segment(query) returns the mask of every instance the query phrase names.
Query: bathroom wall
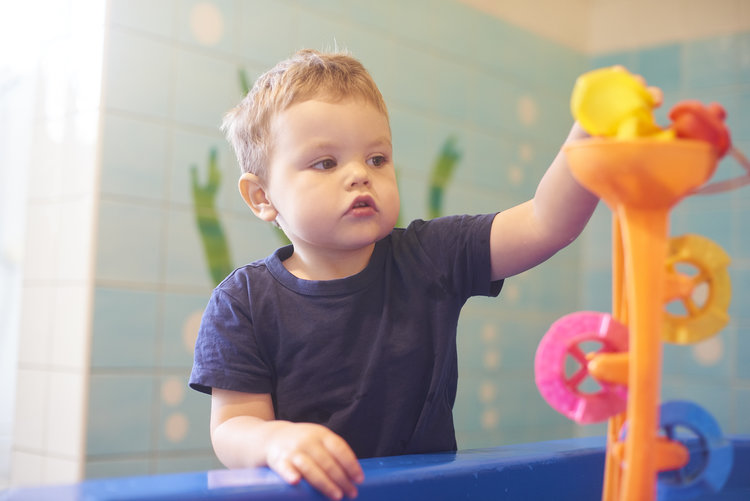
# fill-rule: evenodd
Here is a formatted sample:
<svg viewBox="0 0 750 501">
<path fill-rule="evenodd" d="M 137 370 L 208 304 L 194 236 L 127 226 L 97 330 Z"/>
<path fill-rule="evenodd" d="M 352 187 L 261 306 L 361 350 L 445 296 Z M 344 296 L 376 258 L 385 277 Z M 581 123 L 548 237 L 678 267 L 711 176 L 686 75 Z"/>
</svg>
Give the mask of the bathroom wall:
<svg viewBox="0 0 750 501">
<path fill-rule="evenodd" d="M 281 243 L 273 229 L 253 218 L 236 192 L 237 166 L 217 127 L 223 115 L 243 94 L 239 71 L 252 78 L 299 47 L 347 48 L 370 68 L 390 107 L 396 160 L 403 197 L 402 222 L 427 215 L 427 195 L 432 166 L 449 138 L 461 157 L 444 195 L 444 213 L 496 211 L 528 197 L 570 127 L 565 98 L 576 75 L 586 66 L 584 56 L 453 2 L 170 2 L 115 2 L 110 3 L 105 73 L 99 210 L 91 353 L 90 396 L 87 413 L 86 476 L 140 474 L 216 466 L 208 441 L 208 397 L 186 389 L 194 338 L 202 309 L 214 283 L 195 218 L 196 204 L 214 208 L 227 252 L 223 259 L 236 266 L 265 256 Z M 456 411 L 462 447 L 570 435 L 571 425 L 540 403 L 528 370 L 535 343 L 551 318 L 576 305 L 577 289 L 543 286 L 542 274 L 556 283 L 574 284 L 579 254 L 574 249 L 553 260 L 536 274 L 509 282 L 501 300 L 471 302 L 461 322 L 462 394 Z M 212 150 L 221 176 L 214 201 L 196 198 L 192 189 L 208 190 Z M 528 401 L 523 408 L 506 404 L 522 398 Z M 533 405 L 535 420 L 529 421 L 526 414 Z"/>
<path fill-rule="evenodd" d="M 40 158 L 29 160 L 33 191 L 29 194 L 26 255 L 13 452 L 10 479 L 16 485 L 70 481 L 83 477 L 160 473 L 217 467 L 208 439 L 209 398 L 186 388 L 199 317 L 220 270 L 264 257 L 281 243 L 276 231 L 252 217 L 236 193 L 237 165 L 218 129 L 222 114 L 243 95 L 242 74 L 250 81 L 275 62 L 299 48 L 347 48 L 371 70 L 389 105 L 402 201 L 402 222 L 428 216 L 429 175 L 446 146 L 458 159 L 452 179 L 445 188 L 442 213 L 499 211 L 529 197 L 571 125 L 567 102 L 575 77 L 590 67 L 620 61 L 665 88 L 668 103 L 684 97 L 726 98 L 737 146 L 750 151 L 745 115 L 748 109 L 748 34 L 715 36 L 624 51 L 609 46 L 601 56 L 591 57 L 578 30 L 590 25 L 588 16 L 559 17 L 577 29 L 571 39 L 536 26 L 521 27 L 454 0 L 366 1 L 326 0 L 109 0 L 106 11 L 87 19 L 91 26 L 103 28 L 103 69 L 86 75 L 88 105 L 68 111 L 56 122 L 66 134 L 62 140 L 34 128 Z M 546 406 L 534 386 L 532 369 L 535 348 L 551 322 L 580 308 L 608 311 L 609 214 L 601 207 L 581 239 L 540 267 L 508 281 L 499 299 L 471 299 L 459 325 L 460 381 L 455 413 L 460 448 L 559 438 L 601 432 L 597 427 L 578 428 Z M 730 432 L 748 431 L 740 418 L 750 405 L 750 379 L 738 356 L 750 350 L 740 333 L 748 330 L 739 299 L 733 305 L 733 322 L 717 343 L 667 352 L 665 391 L 674 395 L 697 395 Z M 675 227 L 701 232 L 723 244 L 734 258 L 732 273 L 737 299 L 750 294 L 740 219 L 748 205 L 738 193 L 688 202 L 675 217 Z M 196 225 L 196 211 L 210 215 L 221 229 L 212 244 L 222 252 L 205 255 L 206 237 Z M 53 164 L 60 147 L 69 148 L 80 136 L 89 141 L 63 164 Z M 576 4 L 594 16 L 603 15 L 584 0 Z M 74 132 L 96 130 L 95 140 Z M 74 64 L 66 75 L 80 75 Z"/>
</svg>

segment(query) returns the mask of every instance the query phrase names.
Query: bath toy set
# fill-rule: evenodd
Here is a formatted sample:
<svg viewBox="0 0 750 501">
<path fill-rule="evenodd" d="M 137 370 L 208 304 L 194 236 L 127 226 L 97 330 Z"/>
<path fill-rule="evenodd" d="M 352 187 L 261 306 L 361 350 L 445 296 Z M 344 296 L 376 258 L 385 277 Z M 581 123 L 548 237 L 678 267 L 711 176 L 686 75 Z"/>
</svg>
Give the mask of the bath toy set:
<svg viewBox="0 0 750 501">
<path fill-rule="evenodd" d="M 683 401 L 660 403 L 662 343 L 692 344 L 716 335 L 728 322 L 731 287 L 727 268 L 731 259 L 719 245 L 699 235 L 668 236 L 669 211 L 686 196 L 719 192 L 748 184 L 750 175 L 706 185 L 724 154 L 730 154 L 750 173 L 750 162 L 731 145 L 730 134 L 724 122 L 727 113 L 719 104 L 682 101 L 669 112 L 670 126 L 661 128 L 653 118 L 653 110 L 660 102 L 660 94 L 620 66 L 595 70 L 578 77 L 570 103 L 574 117 L 592 137 L 564 147 L 574 177 L 606 203 L 613 213 L 612 268 L 612 313 L 580 312 L 567 315 L 554 323 L 541 341 L 535 357 L 536 383 L 541 394 L 554 409 L 580 424 L 608 421 L 606 459 L 602 499 L 630 501 L 689 499 L 721 490 L 732 468 L 733 449 L 710 413 L 694 403 Z M 686 267 L 697 270 L 693 275 L 683 271 Z M 682 311 L 665 307 L 676 303 Z"/>
</svg>

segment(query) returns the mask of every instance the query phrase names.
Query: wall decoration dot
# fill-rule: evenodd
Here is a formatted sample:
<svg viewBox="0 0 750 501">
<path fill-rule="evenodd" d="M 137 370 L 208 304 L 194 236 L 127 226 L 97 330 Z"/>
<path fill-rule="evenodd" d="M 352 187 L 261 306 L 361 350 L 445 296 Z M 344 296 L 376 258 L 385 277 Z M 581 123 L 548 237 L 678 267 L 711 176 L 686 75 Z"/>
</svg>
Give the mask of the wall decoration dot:
<svg viewBox="0 0 750 501">
<path fill-rule="evenodd" d="M 491 323 L 487 323 L 482 326 L 481 336 L 484 343 L 490 343 L 494 341 L 497 337 L 497 332 L 495 324 Z"/>
<path fill-rule="evenodd" d="M 184 380 L 176 377 L 170 377 L 162 383 L 161 392 L 162 401 L 168 405 L 175 406 L 181 403 L 185 395 L 185 387 Z"/>
<path fill-rule="evenodd" d="M 520 186 L 523 181 L 524 177 L 524 173 L 522 169 L 516 165 L 512 165 L 508 170 L 508 179 L 512 186 L 516 187 Z"/>
<path fill-rule="evenodd" d="M 186 436 L 189 429 L 189 422 L 187 418 L 183 413 L 178 412 L 169 415 L 166 420 L 165 425 L 165 436 L 169 441 L 174 443 L 181 442 Z"/>
<path fill-rule="evenodd" d="M 693 357 L 701 366 L 713 366 L 717 364 L 722 360 L 724 353 L 724 343 L 721 337 L 715 336 L 695 344 L 692 348 Z"/>
<path fill-rule="evenodd" d="M 495 349 L 493 349 L 485 352 L 483 359 L 485 367 L 490 370 L 495 370 L 500 366 L 501 362 L 501 355 L 499 351 Z"/>
<path fill-rule="evenodd" d="M 523 125 L 528 126 L 534 125 L 538 120 L 539 112 L 539 108 L 534 98 L 530 96 L 522 96 L 517 103 L 517 113 L 519 120 Z"/>
<path fill-rule="evenodd" d="M 514 303 L 518 301 L 521 295 L 521 291 L 517 284 L 513 283 L 514 284 L 507 284 L 507 286 L 504 286 L 503 293 L 507 301 Z"/>
<path fill-rule="evenodd" d="M 482 413 L 481 418 L 481 425 L 484 430 L 493 430 L 498 427 L 500 418 L 499 413 L 496 409 L 487 409 Z"/>
<path fill-rule="evenodd" d="M 534 156 L 534 151 L 532 145 L 528 143 L 523 143 L 519 145 L 519 157 L 524 163 L 529 163 L 533 160 Z"/>
<path fill-rule="evenodd" d="M 220 10 L 211 2 L 200 2 L 191 7 L 189 20 L 191 32 L 196 41 L 207 46 L 214 46 L 222 39 L 224 32 L 224 25 L 223 16 Z"/>
<path fill-rule="evenodd" d="M 495 383 L 488 381 L 483 381 L 479 388 L 479 398 L 482 403 L 488 403 L 494 401 L 497 393 L 497 389 Z"/>
<path fill-rule="evenodd" d="M 195 343 L 197 339 L 199 329 L 202 317 L 203 311 L 201 310 L 192 312 L 185 320 L 183 324 L 182 331 L 183 348 L 190 354 L 193 354 Z"/>
</svg>

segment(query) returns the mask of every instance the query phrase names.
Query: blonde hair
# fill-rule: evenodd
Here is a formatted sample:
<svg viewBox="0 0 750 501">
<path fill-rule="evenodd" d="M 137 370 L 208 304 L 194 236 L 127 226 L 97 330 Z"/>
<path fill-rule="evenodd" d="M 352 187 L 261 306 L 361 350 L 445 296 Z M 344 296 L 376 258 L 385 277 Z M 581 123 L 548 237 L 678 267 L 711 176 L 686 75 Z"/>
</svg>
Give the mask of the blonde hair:
<svg viewBox="0 0 750 501">
<path fill-rule="evenodd" d="M 308 48 L 297 52 L 290 58 L 280 62 L 257 79 L 252 88 L 241 102 L 225 115 L 221 128 L 234 150 L 242 171 L 265 177 L 272 144 L 270 126 L 273 116 L 285 110 L 293 104 L 315 98 L 322 98 L 337 101 L 349 98 L 358 98 L 374 106 L 388 118 L 387 108 L 380 92 L 371 76 L 360 62 L 346 52 L 322 53 Z"/>
</svg>

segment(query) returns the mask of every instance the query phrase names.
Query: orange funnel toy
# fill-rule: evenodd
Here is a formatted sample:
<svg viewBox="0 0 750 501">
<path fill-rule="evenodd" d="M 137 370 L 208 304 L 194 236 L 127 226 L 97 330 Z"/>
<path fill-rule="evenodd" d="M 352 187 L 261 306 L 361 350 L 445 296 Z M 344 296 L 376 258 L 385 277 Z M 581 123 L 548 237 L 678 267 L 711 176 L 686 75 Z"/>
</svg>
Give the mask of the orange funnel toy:
<svg viewBox="0 0 750 501">
<path fill-rule="evenodd" d="M 590 71 L 577 80 L 571 100 L 572 114 L 591 135 L 602 136 L 566 145 L 565 151 L 572 173 L 580 183 L 603 199 L 613 212 L 613 308 L 615 318 L 629 327 L 629 349 L 626 355 L 593 358 L 590 368 L 603 379 L 627 372 L 628 399 L 626 412 L 609 418 L 608 449 L 603 496 L 604 500 L 647 501 L 655 498 L 658 471 L 680 468 L 687 454 L 681 444 L 658 436 L 661 368 L 661 332 L 664 316 L 663 301 L 666 285 L 665 261 L 668 251 L 668 219 L 671 208 L 706 182 L 715 171 L 718 159 L 729 148 L 729 134 L 723 123 L 725 112 L 718 104 L 706 107 L 694 102 L 678 105 L 669 116 L 676 122 L 671 129 L 660 129 L 653 120 L 652 109 L 659 104 L 654 94 L 637 78 L 621 67 Z M 623 438 L 620 429 L 627 418 L 627 432 Z"/>
<path fill-rule="evenodd" d="M 646 501 L 654 498 L 656 477 L 661 463 L 657 437 L 661 366 L 661 328 L 663 320 L 664 279 L 665 275 L 664 261 L 667 254 L 668 218 L 670 209 L 680 200 L 712 175 L 716 167 L 716 154 L 711 145 L 704 142 L 685 140 L 665 141 L 650 139 L 623 141 L 599 138 L 594 138 L 567 145 L 565 150 L 572 173 L 581 184 L 602 198 L 613 211 L 619 223 L 623 249 L 625 292 L 628 309 L 628 323 L 630 331 L 627 419 L 629 425 L 624 447 L 624 463 L 620 482 L 620 499 L 630 501 Z"/>
<path fill-rule="evenodd" d="M 660 499 L 691 498 L 719 490 L 729 474 L 733 453 L 710 414 L 691 402 L 660 402 L 662 342 L 691 343 L 715 334 L 727 323 L 730 285 L 726 268 L 730 259 L 717 244 L 696 235 L 668 239 L 669 211 L 687 195 L 715 193 L 750 184 L 750 162 L 732 147 L 724 120 L 726 114 L 719 104 L 704 105 L 693 101 L 679 102 L 670 115 L 674 122 L 670 128 L 662 129 L 653 120 L 652 109 L 661 102 L 661 92 L 619 67 L 598 69 L 578 77 L 570 104 L 575 119 L 594 137 L 569 143 L 563 148 L 572 174 L 585 187 L 599 196 L 612 209 L 612 315 L 598 312 L 577 312 L 555 322 L 540 342 L 535 359 L 536 382 L 542 396 L 556 410 L 580 423 L 608 420 L 606 462 L 602 497 L 604 501 L 654 501 L 658 486 Z M 718 158 L 728 152 L 739 161 L 749 175 L 704 186 L 717 167 Z M 685 426 L 701 438 L 703 463 L 700 471 L 688 470 L 691 454 L 674 431 L 676 426 Z M 580 383 L 590 375 L 602 388 L 594 394 L 580 391 Z M 664 305 L 675 300 L 685 307 L 686 315 L 671 314 Z M 676 264 L 692 264 L 699 272 L 692 276 L 677 269 Z M 581 344 L 594 340 L 602 347 L 596 351 L 584 352 Z M 698 287 L 709 292 L 704 302 L 692 295 Z M 580 365 L 570 376 L 568 356 Z"/>
</svg>

